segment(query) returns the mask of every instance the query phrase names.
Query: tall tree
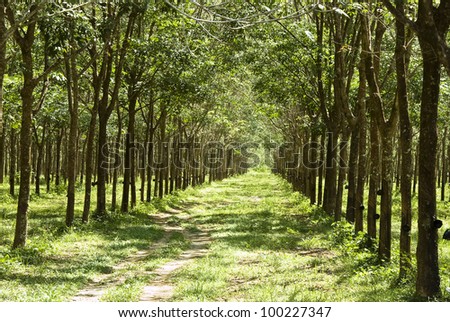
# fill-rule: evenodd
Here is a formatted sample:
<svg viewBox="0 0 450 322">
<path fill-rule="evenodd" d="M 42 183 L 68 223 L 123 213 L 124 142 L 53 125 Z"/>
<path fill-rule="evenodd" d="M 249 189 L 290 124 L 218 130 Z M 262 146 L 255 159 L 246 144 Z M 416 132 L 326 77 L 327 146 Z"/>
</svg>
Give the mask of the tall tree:
<svg viewBox="0 0 450 322">
<path fill-rule="evenodd" d="M 14 38 L 20 49 L 22 62 L 23 85 L 21 90 L 22 108 L 20 139 L 20 181 L 15 233 L 13 248 L 21 247 L 25 246 L 27 235 L 28 217 L 28 213 L 30 190 L 31 164 L 30 156 L 31 150 L 32 128 L 32 122 L 34 102 L 34 98 L 33 91 L 38 84 L 41 78 L 34 76 L 34 66 L 32 49 L 35 41 L 35 34 L 38 17 L 41 9 L 37 4 L 30 6 L 30 15 L 27 20 L 27 28 L 17 27 L 14 33 Z M 11 25 L 16 26 L 16 14 L 11 6 L 7 4 L 6 12 Z"/>
<path fill-rule="evenodd" d="M 406 24 L 417 34 L 422 54 L 423 70 L 420 116 L 419 161 L 419 192 L 418 243 L 416 255 L 417 259 L 417 269 L 416 292 L 419 297 L 429 298 L 441 295 L 438 256 L 438 238 L 437 229 L 441 227 L 441 222 L 437 219 L 436 204 L 436 183 L 437 141 L 437 121 L 441 74 L 442 64 L 450 75 L 450 49 L 448 45 L 446 36 L 450 26 L 450 1 L 442 0 L 436 7 L 433 0 L 419 0 L 417 10 L 417 22 L 412 21 L 404 14 L 396 9 L 389 0 L 383 0 L 386 7 L 396 18 Z"/>
<path fill-rule="evenodd" d="M 97 109 L 99 123 L 97 165 L 97 203 L 96 216 L 101 217 L 106 214 L 106 188 L 108 159 L 107 140 L 107 131 L 108 121 L 116 105 L 121 84 L 123 67 L 125 62 L 127 51 L 129 46 L 130 36 L 134 27 L 134 23 L 136 16 L 136 11 L 133 4 L 114 4 L 108 0 L 104 14 L 106 20 L 111 26 L 102 30 L 103 51 L 101 54 L 101 67 L 98 75 L 94 76 L 94 82 L 98 81 L 101 84 L 99 89 L 102 93 L 98 96 Z M 127 10 L 131 5 L 124 33 L 122 33 L 121 27 Z M 93 59 L 96 59 L 99 54 L 97 51 L 91 53 Z"/>
<path fill-rule="evenodd" d="M 67 82 L 68 104 L 70 119 L 68 145 L 68 164 L 67 168 L 68 174 L 67 203 L 66 212 L 66 226 L 71 227 L 74 221 L 75 195 L 76 177 L 77 171 L 76 167 L 78 155 L 78 127 L 79 93 L 79 75 L 77 63 L 77 55 L 78 47 L 75 38 L 75 23 L 72 18 L 69 18 L 68 29 L 68 49 L 64 59 Z"/>
<path fill-rule="evenodd" d="M 362 43 L 362 50 L 367 55 L 365 58 L 365 68 L 371 103 L 371 116 L 377 123 L 378 128 L 381 135 L 382 150 L 381 165 L 381 201 L 380 224 L 379 253 L 380 259 L 386 260 L 390 260 L 391 256 L 392 212 L 393 169 L 393 146 L 394 132 L 397 128 L 398 116 L 398 105 L 394 103 L 391 109 L 389 119 L 385 114 L 385 108 L 380 88 L 378 71 L 379 59 L 375 57 L 375 53 L 381 52 L 381 40 L 385 32 L 384 21 L 379 15 L 376 24 L 374 45 L 372 45 L 372 39 L 369 20 L 366 14 L 363 18 Z"/>
<path fill-rule="evenodd" d="M 5 144 L 5 133 L 4 129 L 3 106 L 3 87 L 4 77 L 6 70 L 6 57 L 7 31 L 5 19 L 5 1 L 1 0 L 0 3 L 0 184 L 3 183 L 4 177 L 4 160 L 5 150 L 4 152 Z"/>
<path fill-rule="evenodd" d="M 412 218 L 412 207 L 411 202 L 412 196 L 411 192 L 412 176 L 412 127 L 409 115 L 409 106 L 407 88 L 408 62 L 407 54 L 408 42 L 405 25 L 401 20 L 396 20 L 396 45 L 395 49 L 397 86 L 396 103 L 398 105 L 400 120 L 401 173 L 401 224 L 400 247 L 400 277 L 405 277 L 411 268 L 411 240 Z M 405 14 L 405 0 L 396 0 L 396 9 L 403 15 Z"/>
</svg>

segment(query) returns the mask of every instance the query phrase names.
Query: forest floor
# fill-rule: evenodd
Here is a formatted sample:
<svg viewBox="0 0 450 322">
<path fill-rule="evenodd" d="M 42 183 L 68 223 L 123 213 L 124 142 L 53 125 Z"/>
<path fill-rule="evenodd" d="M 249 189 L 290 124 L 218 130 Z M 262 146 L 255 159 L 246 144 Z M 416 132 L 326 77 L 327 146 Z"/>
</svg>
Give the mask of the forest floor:
<svg viewBox="0 0 450 322">
<path fill-rule="evenodd" d="M 377 263 L 376 252 L 362 235 L 354 237 L 351 226 L 344 223 L 333 224 L 331 219 L 298 193 L 293 193 L 288 183 L 266 171 L 251 171 L 247 174 L 179 192 L 151 205 L 140 205 L 128 215 L 113 214 L 108 220 L 87 225 L 78 224 L 69 231 L 63 227 L 64 197 L 57 193 L 33 197 L 31 204 L 29 245 L 23 250 L 10 251 L 14 214 L 15 200 L 0 190 L 0 257 L 0 301 L 296 301 L 410 301 L 414 292 L 414 271 L 409 279 L 398 280 L 398 264 L 397 243 L 393 243 L 394 253 L 392 263 Z M 440 241 L 442 283 L 444 300 L 450 300 L 445 288 L 450 286 L 450 242 Z M 393 238 L 397 239 L 398 219 L 395 215 Z M 442 203 L 440 211 L 444 213 L 447 205 Z M 444 217 L 444 227 L 449 226 L 450 222 Z"/>
</svg>

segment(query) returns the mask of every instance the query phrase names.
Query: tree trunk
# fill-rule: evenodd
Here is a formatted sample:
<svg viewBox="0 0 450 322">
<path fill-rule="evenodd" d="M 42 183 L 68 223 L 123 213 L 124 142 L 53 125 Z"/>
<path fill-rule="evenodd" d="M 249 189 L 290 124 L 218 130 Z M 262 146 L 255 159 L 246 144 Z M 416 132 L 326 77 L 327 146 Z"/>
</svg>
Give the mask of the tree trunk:
<svg viewBox="0 0 450 322">
<path fill-rule="evenodd" d="M 322 205 L 323 195 L 323 175 L 325 156 L 324 157 L 325 149 L 325 133 L 322 133 L 321 137 L 320 150 L 320 160 L 318 172 L 318 205 Z"/>
<path fill-rule="evenodd" d="M 4 150 L 5 152 L 5 140 L 6 136 L 4 131 L 3 129 L 0 133 L 0 183 L 1 185 L 4 181 L 4 177 L 5 161 L 4 157 L 5 155 Z M 1 97 L 1 93 L 0 93 L 0 100 L 2 99 Z M 1 92 L 1 90 L 0 88 L 0 92 Z M 0 127 L 2 127 L 1 124 Z M 1 118 L 0 121 L 1 123 Z M 1 115 L 1 111 L 0 113 Z"/>
<path fill-rule="evenodd" d="M 380 217 L 380 228 L 379 247 L 378 251 L 380 259 L 388 261 L 391 259 L 392 211 L 392 201 L 393 179 L 393 172 L 394 164 L 392 156 L 393 156 L 393 136 L 391 131 L 384 130 L 382 137 L 382 162 L 381 185 L 381 194 Z"/>
<path fill-rule="evenodd" d="M 35 191 L 36 195 L 40 196 L 40 179 L 42 171 L 42 165 L 44 150 L 44 144 L 46 137 L 46 124 L 44 124 L 42 136 L 42 137 L 39 143 L 39 138 L 37 134 L 35 135 L 37 151 L 36 150 L 37 155 L 36 159 L 35 184 Z"/>
<path fill-rule="evenodd" d="M 4 126 L 5 124 L 3 114 L 3 87 L 4 77 L 6 69 L 6 46 L 7 42 L 6 35 L 5 12 L 5 8 L 4 1 L 0 1 L 0 184 L 2 184 L 4 180 L 4 167 L 5 145 L 5 130 Z"/>
<path fill-rule="evenodd" d="M 161 113 L 160 128 L 160 141 L 158 155 L 159 153 L 159 159 L 158 182 L 159 180 L 158 187 L 158 194 L 159 198 L 163 198 L 164 194 L 164 188 L 165 174 L 167 170 L 166 167 L 166 151 L 168 150 L 168 146 L 165 141 L 166 129 L 167 116 L 167 112 L 164 107 Z M 156 192 L 156 187 L 155 190 Z"/>
<path fill-rule="evenodd" d="M 355 223 L 355 214 L 356 210 L 355 207 L 360 207 L 356 203 L 355 199 L 356 189 L 356 177 L 358 169 L 358 160 L 359 138 L 359 126 L 353 126 L 351 137 L 351 141 L 349 161 L 348 182 L 346 188 L 348 192 L 346 211 L 346 220 L 351 223 Z"/>
<path fill-rule="evenodd" d="M 33 77 L 33 56 L 32 49 L 35 38 L 36 20 L 31 20 L 28 25 L 26 33 L 23 37 L 17 29 L 14 35 L 16 40 L 19 45 L 21 52 L 22 63 L 23 85 L 20 93 L 22 101 L 22 109 L 20 139 L 20 182 L 14 241 L 12 248 L 24 247 L 27 239 L 28 213 L 30 191 L 31 161 L 30 157 L 32 136 L 32 124 L 34 101 L 33 91 L 37 84 L 37 80 Z M 14 25 L 14 14 L 9 7 L 10 22 Z M 29 10 L 35 10 L 34 7 Z"/>
<path fill-rule="evenodd" d="M 406 277 L 411 270 L 411 237 L 412 217 L 411 194 L 412 172 L 412 128 L 410 120 L 408 108 L 409 108 L 407 88 L 407 74 L 408 70 L 406 33 L 404 24 L 398 20 L 396 22 L 396 47 L 395 51 L 396 63 L 397 93 L 397 103 L 399 107 L 400 125 L 400 135 L 401 171 L 400 183 L 401 197 L 401 221 L 400 244 L 400 265 L 399 278 Z M 397 10 L 404 14 L 405 0 L 397 1 Z"/>
<path fill-rule="evenodd" d="M 367 131 L 366 108 L 366 85 L 365 64 L 361 63 L 359 67 L 359 77 L 358 103 L 357 115 L 358 133 L 358 164 L 356 188 L 354 199 L 355 207 L 355 232 L 363 231 L 363 221 L 364 199 L 364 193 L 366 172 L 367 160 L 367 152 L 366 141 Z"/>
<path fill-rule="evenodd" d="M 442 143 L 442 175 L 441 194 L 441 201 L 445 201 L 445 189 L 447 182 L 447 167 L 446 152 L 447 146 L 446 148 L 446 143 L 448 127 L 446 126 L 444 129 L 444 131 Z"/>
<path fill-rule="evenodd" d="M 49 137 L 47 137 L 46 144 L 46 174 L 45 172 L 46 179 L 46 192 L 49 193 L 51 189 L 51 175 L 52 155 L 52 145 L 51 138 Z"/>
<path fill-rule="evenodd" d="M 9 192 L 11 196 L 15 196 L 15 186 L 16 164 L 16 136 L 15 129 L 11 129 L 10 132 L 9 147 L 10 151 L 9 174 Z"/>
<path fill-rule="evenodd" d="M 68 102 L 70 118 L 68 146 L 68 155 L 67 174 L 68 180 L 66 218 L 66 227 L 72 227 L 74 220 L 75 199 L 76 177 L 76 170 L 78 151 L 78 110 L 79 106 L 78 97 L 79 95 L 78 80 L 77 61 L 76 56 L 76 45 L 73 36 L 73 25 L 70 31 L 71 35 L 71 48 L 69 53 L 70 57 L 66 57 L 66 76 L 68 80 L 67 84 L 68 94 Z"/>
<path fill-rule="evenodd" d="M 436 222 L 436 175 L 435 171 L 437 150 L 437 121 L 440 81 L 440 72 L 441 66 L 435 54 L 434 49 L 428 42 L 426 33 L 419 37 L 423 61 L 423 71 L 422 96 L 420 118 L 419 161 L 419 195 L 418 200 L 419 204 L 418 227 L 417 264 L 417 270 L 416 291 L 418 296 L 426 298 L 441 295 L 438 256 L 438 238 Z"/>
<path fill-rule="evenodd" d="M 347 144 L 348 146 L 348 141 L 350 133 L 346 128 L 342 134 L 340 143 L 339 144 L 340 157 L 339 160 L 339 170 L 338 181 L 336 201 L 335 212 L 335 221 L 340 221 L 342 214 L 342 208 L 343 196 L 344 184 L 346 176 L 346 172 L 348 164 L 348 157 L 349 159 Z"/>
<path fill-rule="evenodd" d="M 97 169 L 97 207 L 95 213 L 96 218 L 100 218 L 106 215 L 106 192 L 107 174 L 109 154 L 108 150 L 107 139 L 107 129 L 108 117 L 104 114 L 99 114 L 99 130 L 98 134 Z"/>
<path fill-rule="evenodd" d="M 371 117 L 370 124 L 370 170 L 369 187 L 368 200 L 367 223 L 367 231 L 369 236 L 376 239 L 377 233 L 377 219 L 379 218 L 379 214 L 377 214 L 377 198 L 378 190 L 380 186 L 380 141 L 378 128 L 375 120 Z M 371 105 L 370 108 L 374 108 Z"/>
<path fill-rule="evenodd" d="M 56 161 L 56 166 L 55 173 L 56 171 L 55 178 L 55 185 L 58 187 L 60 184 L 60 173 L 61 165 L 60 167 L 61 155 L 61 148 L 62 140 L 64 135 L 64 131 L 62 128 L 58 136 L 57 141 Z"/>
<path fill-rule="evenodd" d="M 325 168 L 325 177 L 324 194 L 323 207 L 326 213 L 330 215 L 334 215 L 334 213 L 336 202 L 336 190 L 337 170 L 336 161 L 337 155 L 336 151 L 337 141 L 337 134 L 328 131 L 327 136 L 327 148 Z"/>
<path fill-rule="evenodd" d="M 122 200 L 121 211 L 125 213 L 128 212 L 130 201 L 130 184 L 131 186 L 132 201 L 131 203 L 132 209 L 135 205 L 136 201 L 135 170 L 135 149 L 133 146 L 135 142 L 134 135 L 135 137 L 135 115 L 137 100 L 138 96 L 129 89 L 129 93 L 128 97 L 129 101 L 128 108 L 128 132 L 126 136 L 125 158 L 124 163 L 124 180 Z M 134 193 L 134 203 L 133 200 L 133 191 Z"/>
<path fill-rule="evenodd" d="M 413 195 L 415 195 L 416 194 L 418 178 L 419 158 L 419 148 L 417 144 L 414 158 L 414 170 L 413 187 Z"/>
<path fill-rule="evenodd" d="M 93 158 L 95 149 L 94 148 L 94 141 L 96 129 L 96 119 L 97 117 L 96 104 L 94 101 L 94 106 L 91 112 L 91 118 L 88 131 L 87 138 L 86 148 L 85 165 L 85 185 L 84 204 L 82 218 L 82 222 L 86 224 L 89 220 L 90 208 L 91 201 L 92 181 L 93 172 L 94 168 L 94 162 Z"/>
<path fill-rule="evenodd" d="M 310 142 L 310 149 L 309 153 L 308 162 L 310 164 L 309 169 L 309 195 L 311 204 L 316 204 L 317 193 L 316 189 L 317 183 L 317 166 L 318 162 L 317 157 L 318 157 L 317 152 L 318 144 L 317 139 L 317 135 L 314 131 L 311 135 Z M 231 154 L 233 151 L 231 149 Z"/>
<path fill-rule="evenodd" d="M 114 159 L 112 185 L 111 211 L 115 211 L 116 210 L 117 202 L 117 189 L 119 170 L 121 163 L 120 165 L 120 160 L 117 154 L 120 148 L 121 137 L 122 127 L 122 122 L 119 110 L 118 112 L 118 126 L 117 135 L 115 143 Z"/>
</svg>

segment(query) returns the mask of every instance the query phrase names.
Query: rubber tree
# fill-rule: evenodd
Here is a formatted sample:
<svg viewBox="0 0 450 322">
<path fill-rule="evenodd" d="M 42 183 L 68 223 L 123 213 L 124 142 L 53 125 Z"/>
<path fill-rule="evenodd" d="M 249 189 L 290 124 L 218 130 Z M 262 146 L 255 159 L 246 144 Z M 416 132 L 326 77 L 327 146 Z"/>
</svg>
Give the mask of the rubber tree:
<svg viewBox="0 0 450 322">
<path fill-rule="evenodd" d="M 418 224 L 418 242 L 416 254 L 417 264 L 416 295 L 423 298 L 441 296 L 438 254 L 438 230 L 443 223 L 437 219 L 436 204 L 436 168 L 438 144 L 437 125 L 441 72 L 442 65 L 450 76 L 450 49 L 445 38 L 450 27 L 450 1 L 444 0 L 435 5 L 433 0 L 419 0 L 417 8 L 417 21 L 412 21 L 402 12 L 395 7 L 389 0 L 382 0 L 386 7 L 395 17 L 413 30 L 418 37 L 422 55 L 423 71 L 420 116 L 419 161 L 419 188 L 418 201 L 419 205 Z"/>
</svg>

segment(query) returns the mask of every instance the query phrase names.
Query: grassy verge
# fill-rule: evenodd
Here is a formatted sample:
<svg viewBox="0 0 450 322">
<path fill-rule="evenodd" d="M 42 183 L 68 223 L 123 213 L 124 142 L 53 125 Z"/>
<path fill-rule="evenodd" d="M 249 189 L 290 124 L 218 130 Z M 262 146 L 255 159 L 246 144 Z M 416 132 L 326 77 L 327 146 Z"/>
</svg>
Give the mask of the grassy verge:
<svg viewBox="0 0 450 322">
<path fill-rule="evenodd" d="M 68 301 L 82 288 L 105 274 L 120 282 L 107 286 L 101 301 L 137 301 L 144 286 L 150 283 L 155 268 L 175 258 L 190 245 L 181 233 L 173 233 L 164 246 L 157 249 L 140 262 L 130 262 L 124 269 L 114 270 L 115 265 L 137 251 L 145 249 L 164 235 L 162 228 L 147 214 L 170 208 L 182 211 L 168 219 L 168 224 L 182 226 L 186 231 L 197 232 L 199 228 L 210 231 L 213 239 L 210 253 L 175 273 L 172 280 L 176 287 L 173 300 L 181 301 L 414 301 L 414 271 L 404 280 L 398 281 L 398 234 L 400 225 L 399 194 L 395 194 L 393 226 L 393 259 L 391 263 L 378 264 L 375 250 L 363 235 L 354 236 L 352 227 L 344 223 L 334 224 L 330 218 L 298 193 L 292 193 L 291 188 L 285 181 L 266 172 L 253 171 L 245 175 L 183 191 L 148 205 L 140 205 L 128 215 L 112 214 L 107 220 L 86 225 L 77 224 L 70 230 L 64 229 L 65 192 L 31 196 L 30 231 L 27 247 L 22 250 L 11 251 L 16 200 L 8 196 L 5 185 L 0 187 L 0 301 Z M 450 242 L 441 240 L 439 245 L 443 300 L 450 300 L 446 287 L 450 286 Z M 443 202 L 438 207 L 446 229 L 450 223 L 446 217 L 450 204 Z M 82 192 L 80 188 L 76 212 L 81 214 Z M 412 234 L 414 246 L 417 233 L 415 225 Z"/>
<path fill-rule="evenodd" d="M 66 229 L 64 225 L 65 206 L 66 200 L 63 188 L 60 192 L 44 193 L 39 197 L 33 194 L 30 201 L 29 234 L 26 248 L 18 250 L 11 251 L 17 199 L 7 195 L 6 184 L 0 188 L 0 301 L 68 301 L 81 289 L 104 274 L 115 274 L 118 278 L 125 277 L 125 283 L 107 291 L 104 300 L 135 300 L 139 281 L 143 282 L 143 279 L 135 278 L 141 270 L 150 270 L 160 262 L 176 256 L 186 247 L 184 239 L 179 236 L 172 236 L 167 246 L 151 258 L 147 258 L 144 262 L 129 266 L 127 271 L 114 272 L 115 265 L 137 251 L 147 249 L 164 235 L 163 229 L 147 215 L 177 203 L 177 197 L 173 196 L 149 205 L 141 205 L 129 214 L 120 214 L 112 212 L 105 221 L 92 221 L 86 225 L 81 224 L 78 217 L 73 229 Z M 83 193 L 81 187 L 77 193 L 76 212 L 79 218 L 82 210 Z M 133 279 L 127 280 L 127 273 Z M 94 196 L 92 205 L 96 205 Z"/>
<path fill-rule="evenodd" d="M 354 236 L 350 225 L 344 223 L 332 224 L 332 220 L 318 208 L 309 205 L 309 201 L 297 193 L 292 193 L 290 187 L 281 179 L 266 173 L 252 172 L 244 176 L 213 184 L 190 197 L 192 203 L 204 201 L 193 209 L 195 224 L 212 231 L 213 241 L 211 254 L 180 271 L 173 277 L 177 287 L 174 301 L 409 301 L 414 300 L 414 271 L 408 279 L 398 281 L 398 253 L 394 250 L 393 263 L 380 265 L 377 261 L 376 252 L 363 235 Z M 444 288 L 449 285 L 450 273 L 448 269 L 450 246 L 444 241 L 440 243 L 441 255 L 441 269 L 444 300 L 450 299 Z M 399 225 L 398 215 L 395 219 L 394 231 Z"/>
</svg>

